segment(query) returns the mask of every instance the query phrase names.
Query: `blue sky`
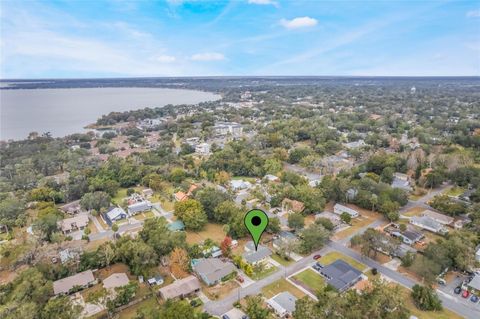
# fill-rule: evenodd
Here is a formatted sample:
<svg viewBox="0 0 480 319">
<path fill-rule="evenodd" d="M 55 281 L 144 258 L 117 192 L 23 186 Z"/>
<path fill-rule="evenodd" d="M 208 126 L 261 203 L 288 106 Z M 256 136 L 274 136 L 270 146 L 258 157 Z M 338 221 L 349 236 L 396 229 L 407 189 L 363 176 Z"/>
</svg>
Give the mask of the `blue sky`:
<svg viewBox="0 0 480 319">
<path fill-rule="evenodd" d="M 0 4 L 1 34 L 0 78 L 66 78 L 89 77 L 170 76 L 231 75 L 370 75 L 403 76 L 480 75 L 480 1 L 313 1 L 252 0 L 218 1 L 185 0 L 124 2 L 119 0 L 99 1 L 16 1 L 2 0 Z"/>
</svg>

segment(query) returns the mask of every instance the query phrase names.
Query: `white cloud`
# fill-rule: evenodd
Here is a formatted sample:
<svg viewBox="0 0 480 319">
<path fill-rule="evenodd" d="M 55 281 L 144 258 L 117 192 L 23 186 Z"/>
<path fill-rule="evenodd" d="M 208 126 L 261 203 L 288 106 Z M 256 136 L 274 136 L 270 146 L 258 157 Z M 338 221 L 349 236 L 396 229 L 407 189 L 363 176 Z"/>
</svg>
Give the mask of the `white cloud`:
<svg viewBox="0 0 480 319">
<path fill-rule="evenodd" d="M 248 0 L 249 5 L 250 4 L 263 5 L 272 5 L 276 7 L 278 7 L 278 2 L 271 0 Z"/>
<path fill-rule="evenodd" d="M 171 63 L 176 61 L 176 58 L 174 56 L 166 55 L 160 55 L 155 58 L 155 60 L 161 63 Z"/>
<path fill-rule="evenodd" d="M 467 12 L 466 15 L 469 18 L 479 18 L 480 16 L 480 9 L 476 10 L 472 10 Z"/>
<path fill-rule="evenodd" d="M 280 22 L 281 25 L 288 29 L 295 29 L 299 28 L 312 27 L 318 24 L 318 22 L 316 19 L 306 16 L 304 17 L 298 17 L 291 20 L 282 19 Z"/>
<path fill-rule="evenodd" d="M 191 60 L 198 61 L 216 61 L 225 60 L 225 56 L 223 54 L 214 52 L 207 52 L 205 53 L 201 53 L 195 54 L 191 56 Z"/>
</svg>

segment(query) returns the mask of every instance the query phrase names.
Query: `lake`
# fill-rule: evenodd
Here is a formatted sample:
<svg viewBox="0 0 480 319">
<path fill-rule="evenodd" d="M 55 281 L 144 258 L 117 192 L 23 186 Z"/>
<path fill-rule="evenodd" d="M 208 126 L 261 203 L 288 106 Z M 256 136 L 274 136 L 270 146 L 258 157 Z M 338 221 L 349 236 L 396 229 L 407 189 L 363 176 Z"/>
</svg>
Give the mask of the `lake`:
<svg viewBox="0 0 480 319">
<path fill-rule="evenodd" d="M 140 109 L 147 107 L 160 107 L 170 104 L 176 105 L 181 104 L 196 104 L 202 102 L 217 100 L 220 96 L 212 93 L 192 90 L 153 88 L 74 88 L 70 89 L 24 89 L 0 90 L 0 140 L 16 139 L 25 139 L 31 131 L 35 131 L 41 134 L 49 131 L 54 137 L 60 137 L 78 132 L 83 132 L 86 125 L 93 123 L 102 115 L 115 111 L 124 111 Z"/>
</svg>

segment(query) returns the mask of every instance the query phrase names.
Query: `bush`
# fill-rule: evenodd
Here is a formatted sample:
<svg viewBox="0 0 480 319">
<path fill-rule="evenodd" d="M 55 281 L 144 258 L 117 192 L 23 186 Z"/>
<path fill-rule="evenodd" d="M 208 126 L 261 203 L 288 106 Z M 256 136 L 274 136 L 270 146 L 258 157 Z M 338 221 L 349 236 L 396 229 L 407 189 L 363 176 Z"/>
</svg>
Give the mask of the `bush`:
<svg viewBox="0 0 480 319">
<path fill-rule="evenodd" d="M 438 296 L 432 288 L 428 286 L 422 286 L 415 284 L 412 289 L 411 295 L 417 308 L 424 311 L 438 311 L 443 309 L 441 301 Z"/>
<path fill-rule="evenodd" d="M 378 273 L 378 269 L 376 268 L 372 268 L 371 272 L 372 272 L 373 275 L 377 275 Z"/>
</svg>

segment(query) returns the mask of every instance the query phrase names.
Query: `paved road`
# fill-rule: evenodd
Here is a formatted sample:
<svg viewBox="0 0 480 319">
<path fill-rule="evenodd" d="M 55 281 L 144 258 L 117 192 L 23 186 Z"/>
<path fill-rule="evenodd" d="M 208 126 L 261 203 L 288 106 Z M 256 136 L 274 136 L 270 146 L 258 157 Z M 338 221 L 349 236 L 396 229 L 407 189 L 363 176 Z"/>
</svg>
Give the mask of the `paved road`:
<svg viewBox="0 0 480 319">
<path fill-rule="evenodd" d="M 426 203 L 432 199 L 437 195 L 446 191 L 452 187 L 452 185 L 443 185 L 439 187 L 430 191 L 425 195 L 417 200 L 409 200 L 407 204 L 400 209 L 400 213 L 403 213 L 408 211 L 414 207 L 422 207 L 426 209 L 433 209 L 427 204 Z"/>
</svg>

